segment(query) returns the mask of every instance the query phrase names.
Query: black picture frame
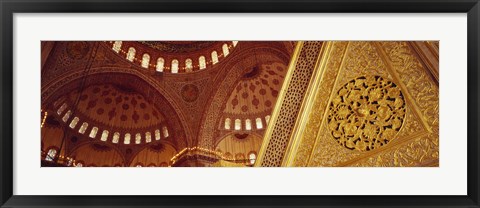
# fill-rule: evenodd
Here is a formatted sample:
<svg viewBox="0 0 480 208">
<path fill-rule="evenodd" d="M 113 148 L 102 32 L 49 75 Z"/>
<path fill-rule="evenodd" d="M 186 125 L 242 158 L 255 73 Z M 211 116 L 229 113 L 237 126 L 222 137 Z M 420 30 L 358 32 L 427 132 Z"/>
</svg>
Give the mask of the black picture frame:
<svg viewBox="0 0 480 208">
<path fill-rule="evenodd" d="M 479 138 L 480 134 L 479 121 L 480 116 L 479 105 L 480 98 L 479 71 L 479 20 L 480 6 L 478 0 L 386 0 L 382 1 L 372 0 L 259 0 L 252 1 L 242 0 L 145 0 L 141 1 L 129 0 L 87 0 L 83 1 L 51 0 L 0 0 L 1 18 L 1 52 L 0 115 L 1 119 L 0 138 L 0 201 L 1 207 L 184 207 L 370 207 L 374 206 L 389 207 L 479 207 Z M 119 13 L 155 13 L 218 12 L 255 13 L 259 12 L 276 13 L 284 12 L 291 13 L 404 13 L 467 13 L 468 35 L 468 159 L 468 194 L 464 196 L 375 196 L 370 195 L 360 196 L 35 196 L 13 195 L 13 133 L 13 110 L 15 106 L 13 102 L 13 26 L 13 14 L 18 13 Z"/>
</svg>

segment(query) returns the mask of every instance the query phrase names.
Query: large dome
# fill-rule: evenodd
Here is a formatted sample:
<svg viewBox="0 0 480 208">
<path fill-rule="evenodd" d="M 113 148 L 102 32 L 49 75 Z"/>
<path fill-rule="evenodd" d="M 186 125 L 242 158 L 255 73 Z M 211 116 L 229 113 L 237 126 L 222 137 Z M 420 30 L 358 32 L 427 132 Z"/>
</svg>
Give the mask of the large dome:
<svg viewBox="0 0 480 208">
<path fill-rule="evenodd" d="M 202 164 L 190 164 L 199 156 L 209 161 L 202 165 L 212 164 L 217 160 L 238 160 L 233 163 L 252 166 L 251 154 L 256 155 L 286 73 L 289 55 L 287 48 L 291 43 L 265 41 L 261 42 L 215 41 L 105 41 L 101 42 L 77 41 L 56 41 L 54 47 L 42 72 L 42 129 L 42 153 L 43 165 L 51 165 L 52 158 L 73 158 L 72 163 L 63 163 L 59 159 L 61 165 L 100 166 L 197 166 Z M 232 144 L 244 149 L 240 152 L 235 152 L 228 148 Z M 226 117 L 231 119 L 231 128 L 225 128 Z M 222 122 L 221 128 L 216 127 L 219 122 Z M 207 146 L 204 141 L 212 141 Z M 227 157 L 231 153 L 234 157 Z M 160 69 L 158 64 L 163 64 Z"/>
</svg>

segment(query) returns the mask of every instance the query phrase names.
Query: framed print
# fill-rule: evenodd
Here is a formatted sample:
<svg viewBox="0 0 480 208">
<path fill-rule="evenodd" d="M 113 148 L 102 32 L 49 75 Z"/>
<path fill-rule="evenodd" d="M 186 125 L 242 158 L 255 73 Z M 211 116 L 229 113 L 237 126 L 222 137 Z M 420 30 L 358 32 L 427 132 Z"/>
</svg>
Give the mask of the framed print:
<svg viewBox="0 0 480 208">
<path fill-rule="evenodd" d="M 478 1 L 417 1 L 407 2 L 385 1 L 260 1 L 255 2 L 189 1 L 101 1 L 79 2 L 47 1 L 2 1 L 1 84 L 1 207 L 142 207 L 336 207 L 390 206 L 413 207 L 430 206 L 479 207 L 478 140 Z"/>
</svg>

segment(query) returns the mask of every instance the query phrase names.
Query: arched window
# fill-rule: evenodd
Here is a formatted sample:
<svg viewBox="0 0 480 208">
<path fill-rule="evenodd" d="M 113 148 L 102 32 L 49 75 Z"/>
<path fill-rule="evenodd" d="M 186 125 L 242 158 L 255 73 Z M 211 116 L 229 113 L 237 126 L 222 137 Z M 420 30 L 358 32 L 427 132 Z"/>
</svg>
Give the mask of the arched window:
<svg viewBox="0 0 480 208">
<path fill-rule="evenodd" d="M 143 68 L 147 68 L 149 67 L 150 59 L 150 55 L 146 53 L 144 54 L 143 55 L 141 65 Z"/>
<path fill-rule="evenodd" d="M 115 41 L 112 48 L 115 52 L 119 53 L 121 49 L 122 43 L 122 41 Z"/>
<path fill-rule="evenodd" d="M 269 115 L 265 116 L 266 125 L 267 124 L 268 124 L 270 119 L 270 115 Z"/>
<path fill-rule="evenodd" d="M 177 59 L 173 59 L 171 63 L 171 73 L 178 73 L 178 67 L 179 63 Z"/>
<path fill-rule="evenodd" d="M 234 48 L 238 43 L 240 41 L 232 41 Z"/>
<path fill-rule="evenodd" d="M 119 132 L 115 132 L 112 139 L 112 143 L 118 143 L 119 141 L 120 133 Z"/>
<path fill-rule="evenodd" d="M 90 138 L 95 138 L 97 133 L 98 129 L 97 127 L 93 127 L 89 135 Z"/>
<path fill-rule="evenodd" d="M 230 118 L 226 118 L 225 121 L 225 129 L 229 130 L 231 127 L 231 122 Z"/>
<path fill-rule="evenodd" d="M 62 119 L 63 121 L 64 122 L 65 122 L 70 118 L 71 114 L 71 110 L 68 110 L 66 114 L 64 115 Z"/>
<path fill-rule="evenodd" d="M 79 120 L 79 118 L 78 117 L 74 117 L 74 120 L 73 118 L 69 126 L 70 128 L 74 129 L 77 124 Z"/>
<path fill-rule="evenodd" d="M 134 60 L 136 51 L 135 48 L 131 47 L 128 49 L 127 57 L 126 55 L 127 60 L 129 60 L 131 62 L 135 61 Z"/>
<path fill-rule="evenodd" d="M 245 129 L 247 130 L 251 130 L 252 129 L 251 120 L 250 119 L 246 119 L 245 122 Z"/>
<path fill-rule="evenodd" d="M 192 72 L 193 68 L 193 63 L 192 59 L 189 58 L 185 60 L 186 72 Z"/>
<path fill-rule="evenodd" d="M 130 144 L 130 141 L 131 137 L 130 133 L 126 133 L 124 139 L 124 144 Z"/>
<path fill-rule="evenodd" d="M 67 162 L 68 160 L 67 166 L 71 166 L 73 162 L 73 158 L 68 158 Z"/>
<path fill-rule="evenodd" d="M 76 167 L 83 167 L 83 164 L 80 162 L 79 161 L 76 165 Z"/>
<path fill-rule="evenodd" d="M 46 156 L 45 160 L 48 161 L 53 161 L 57 153 L 57 150 L 53 149 L 49 149 Z"/>
<path fill-rule="evenodd" d="M 101 137 L 101 141 L 107 141 L 108 135 L 109 135 L 109 131 L 108 130 L 104 130 L 102 133 Z"/>
<path fill-rule="evenodd" d="M 151 133 L 150 132 L 146 132 L 145 135 L 146 143 L 150 143 L 152 138 L 151 137 Z"/>
<path fill-rule="evenodd" d="M 216 51 L 214 51 L 211 53 L 212 63 L 213 64 L 219 63 L 218 62 L 218 55 Z"/>
<path fill-rule="evenodd" d="M 227 44 L 225 44 L 227 43 L 223 44 L 222 48 L 223 52 L 223 56 L 226 57 L 229 53 L 229 49 Z"/>
<path fill-rule="evenodd" d="M 199 69 L 205 69 L 206 67 L 206 60 L 205 56 L 200 56 L 199 59 Z"/>
<path fill-rule="evenodd" d="M 249 154 L 249 161 L 252 166 L 255 162 L 256 158 L 256 154 L 252 152 L 252 153 Z"/>
<path fill-rule="evenodd" d="M 142 167 L 142 165 L 141 164 L 137 164 L 136 167 Z"/>
<path fill-rule="evenodd" d="M 240 119 L 236 119 L 235 122 L 235 130 L 241 130 L 241 120 Z"/>
<path fill-rule="evenodd" d="M 88 123 L 87 122 L 83 122 L 83 123 L 80 128 L 78 132 L 82 134 L 84 134 L 86 130 L 88 127 Z"/>
<path fill-rule="evenodd" d="M 164 59 L 160 57 L 160 58 L 157 59 L 156 71 L 161 72 L 163 72 L 164 68 Z"/>
<path fill-rule="evenodd" d="M 160 134 L 160 130 L 158 129 L 156 130 L 155 131 L 155 140 L 160 140 L 161 136 Z"/>
<path fill-rule="evenodd" d="M 142 134 L 138 133 L 135 135 L 135 142 L 136 144 L 140 144 L 141 142 L 141 135 Z"/>
<path fill-rule="evenodd" d="M 166 126 L 163 126 L 162 129 L 164 138 L 166 138 L 170 135 L 169 134 L 168 130 Z"/>
<path fill-rule="evenodd" d="M 258 129 L 262 129 L 263 128 L 263 124 L 261 118 L 256 118 L 256 128 Z"/>
<path fill-rule="evenodd" d="M 57 110 L 57 114 L 60 115 L 61 115 L 66 108 L 67 108 L 67 104 L 65 103 Z"/>
</svg>

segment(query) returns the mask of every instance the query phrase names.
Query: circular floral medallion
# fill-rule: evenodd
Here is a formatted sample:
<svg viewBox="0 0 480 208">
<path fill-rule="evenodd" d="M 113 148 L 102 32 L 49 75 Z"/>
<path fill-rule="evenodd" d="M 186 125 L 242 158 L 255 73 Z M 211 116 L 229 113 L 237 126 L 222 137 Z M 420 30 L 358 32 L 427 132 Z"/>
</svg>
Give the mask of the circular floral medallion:
<svg viewBox="0 0 480 208">
<path fill-rule="evenodd" d="M 73 42 L 69 42 L 66 48 L 67 53 L 70 58 L 73 59 L 83 59 L 87 54 L 89 50 L 89 46 L 87 42 L 83 41 L 71 41 Z"/>
<path fill-rule="evenodd" d="M 187 84 L 182 87 L 181 92 L 182 99 L 188 102 L 192 102 L 196 100 L 197 99 L 199 95 L 199 91 L 198 87 L 192 84 Z"/>
<path fill-rule="evenodd" d="M 345 84 L 334 96 L 329 108 L 328 121 L 328 127 L 335 140 L 341 145 L 351 150 L 368 151 L 378 148 L 389 143 L 396 135 L 400 129 L 405 118 L 406 107 L 403 95 L 398 86 L 394 83 L 379 76 L 372 76 L 368 77 L 360 77 L 352 80 Z"/>
</svg>

